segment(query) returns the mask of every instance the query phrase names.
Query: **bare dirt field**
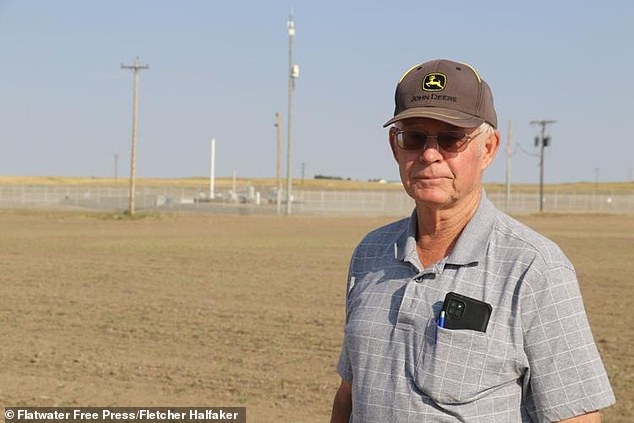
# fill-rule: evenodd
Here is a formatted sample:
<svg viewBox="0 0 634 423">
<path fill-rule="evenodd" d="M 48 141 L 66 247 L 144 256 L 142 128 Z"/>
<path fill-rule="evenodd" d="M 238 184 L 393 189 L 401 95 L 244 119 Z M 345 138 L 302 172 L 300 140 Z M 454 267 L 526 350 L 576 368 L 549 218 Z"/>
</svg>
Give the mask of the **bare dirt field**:
<svg viewBox="0 0 634 423">
<path fill-rule="evenodd" d="M 390 219 L 191 215 L 159 215 L 130 220 L 111 215 L 0 211 L 0 284 L 2 291 L 0 309 L 0 406 L 247 406 L 248 422 L 328 422 L 332 397 L 339 381 L 335 368 L 341 341 L 346 270 L 351 251 L 364 233 Z M 634 421 L 634 280 L 634 216 L 580 215 L 545 215 L 520 218 L 559 243 L 576 266 L 593 330 L 619 401 L 604 413 L 604 423 L 622 423 Z"/>
</svg>

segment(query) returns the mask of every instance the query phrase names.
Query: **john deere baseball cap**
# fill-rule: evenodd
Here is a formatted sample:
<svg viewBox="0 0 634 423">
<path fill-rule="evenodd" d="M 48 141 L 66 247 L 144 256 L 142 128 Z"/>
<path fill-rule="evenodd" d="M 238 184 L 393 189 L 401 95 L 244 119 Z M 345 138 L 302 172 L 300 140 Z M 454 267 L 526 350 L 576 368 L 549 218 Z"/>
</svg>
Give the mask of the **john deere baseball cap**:
<svg viewBox="0 0 634 423">
<path fill-rule="evenodd" d="M 401 78 L 396 88 L 394 117 L 387 121 L 382 127 L 390 125 L 398 121 L 414 117 L 421 117 L 435 119 L 458 127 L 469 128 L 477 127 L 485 121 L 497 129 L 497 118 L 494 106 L 492 93 L 488 85 L 471 65 L 443 59 L 439 59 L 417 65 L 409 69 Z"/>
</svg>

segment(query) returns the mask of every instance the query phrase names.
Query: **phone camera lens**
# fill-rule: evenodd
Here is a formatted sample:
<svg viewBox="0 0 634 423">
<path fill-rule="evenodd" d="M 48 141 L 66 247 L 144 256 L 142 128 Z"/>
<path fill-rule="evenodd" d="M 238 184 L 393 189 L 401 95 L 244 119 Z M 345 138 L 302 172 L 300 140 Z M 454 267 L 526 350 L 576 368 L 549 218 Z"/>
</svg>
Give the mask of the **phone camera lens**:
<svg viewBox="0 0 634 423">
<path fill-rule="evenodd" d="M 455 300 L 452 300 L 448 302 L 446 313 L 451 317 L 456 319 L 461 318 L 464 312 L 465 306 L 463 302 Z"/>
</svg>

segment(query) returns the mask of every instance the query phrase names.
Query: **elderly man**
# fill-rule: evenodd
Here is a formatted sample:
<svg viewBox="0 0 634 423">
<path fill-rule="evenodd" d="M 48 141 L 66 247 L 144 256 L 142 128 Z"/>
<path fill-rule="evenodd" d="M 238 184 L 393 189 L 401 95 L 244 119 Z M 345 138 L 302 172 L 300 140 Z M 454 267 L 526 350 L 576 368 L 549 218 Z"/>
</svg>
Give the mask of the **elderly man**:
<svg viewBox="0 0 634 423">
<path fill-rule="evenodd" d="M 331 422 L 550 422 L 555 421 L 600 422 L 599 410 L 616 401 L 591 333 L 573 266 L 554 243 L 496 209 L 486 197 L 482 185 L 482 174 L 496 156 L 500 141 L 492 94 L 488 85 L 471 66 L 447 60 L 435 60 L 410 68 L 397 84 L 395 115 L 383 126 L 389 126 L 389 142 L 406 192 L 415 200 L 415 209 L 410 217 L 375 230 L 363 239 L 351 258 L 346 299 L 345 339 L 337 368 L 342 380 L 334 400 Z"/>
</svg>

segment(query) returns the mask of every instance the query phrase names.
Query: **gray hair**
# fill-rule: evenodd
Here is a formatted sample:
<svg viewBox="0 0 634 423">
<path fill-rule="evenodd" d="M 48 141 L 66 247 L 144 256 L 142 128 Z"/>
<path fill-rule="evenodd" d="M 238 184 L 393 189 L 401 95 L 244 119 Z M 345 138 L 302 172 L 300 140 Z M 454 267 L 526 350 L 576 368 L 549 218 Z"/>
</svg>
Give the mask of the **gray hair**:
<svg viewBox="0 0 634 423">
<path fill-rule="evenodd" d="M 496 131 L 495 130 L 492 126 L 492 125 L 487 122 L 484 122 L 477 128 L 484 133 L 484 132 L 489 133 L 492 131 Z"/>
<path fill-rule="evenodd" d="M 483 122 L 477 129 L 475 132 L 480 134 L 481 135 L 489 134 L 497 130 L 490 124 L 486 122 Z M 482 137 L 480 141 L 478 141 L 478 154 L 481 154 L 480 155 L 484 153 L 484 141 L 487 137 Z"/>
</svg>

